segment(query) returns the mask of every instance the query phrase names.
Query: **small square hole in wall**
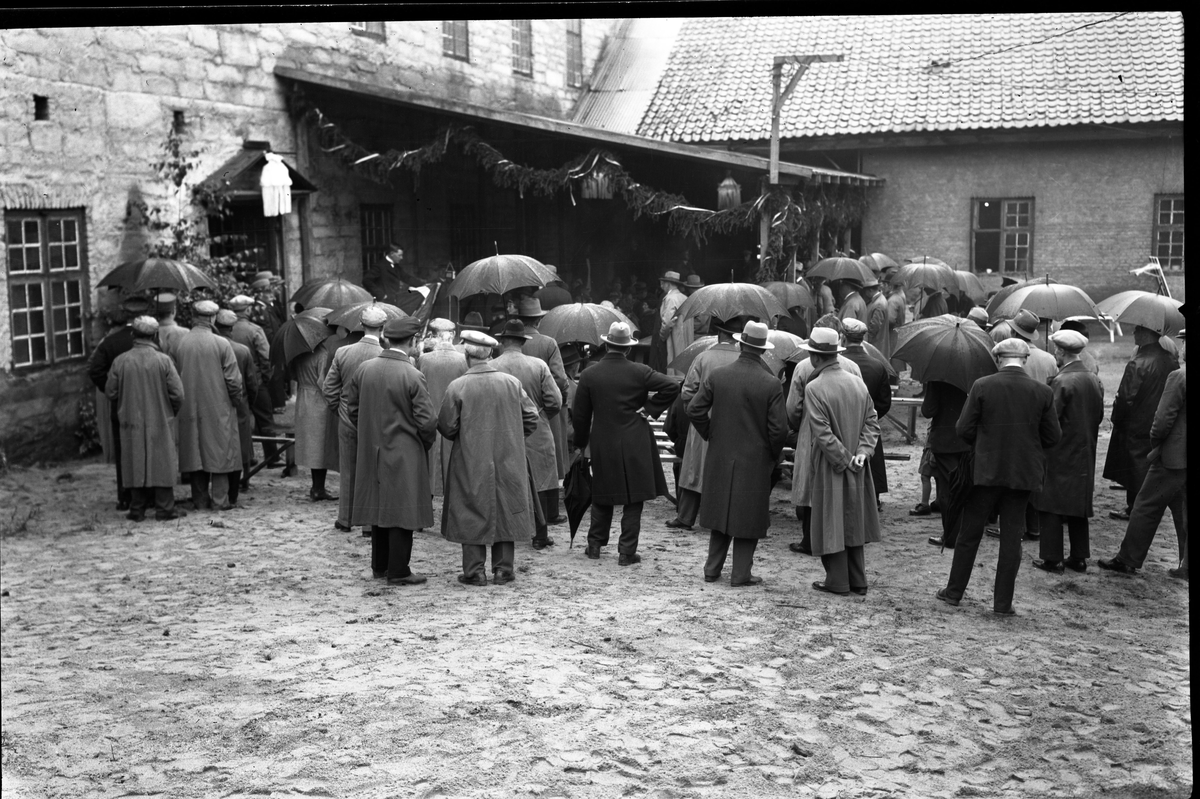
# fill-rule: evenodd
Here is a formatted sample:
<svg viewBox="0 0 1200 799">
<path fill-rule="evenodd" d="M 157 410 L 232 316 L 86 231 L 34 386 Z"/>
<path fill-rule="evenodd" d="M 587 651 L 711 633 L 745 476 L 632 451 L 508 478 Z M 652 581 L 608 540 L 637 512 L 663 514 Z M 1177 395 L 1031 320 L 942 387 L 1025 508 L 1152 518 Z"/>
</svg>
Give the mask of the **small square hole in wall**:
<svg viewBox="0 0 1200 799">
<path fill-rule="evenodd" d="M 49 120 L 50 116 L 49 109 L 49 98 L 44 96 L 34 95 L 34 108 L 35 120 Z"/>
<path fill-rule="evenodd" d="M 172 129 L 175 134 L 182 134 L 186 129 L 187 124 L 186 119 L 185 112 L 181 110 L 174 110 L 173 113 Z"/>
</svg>

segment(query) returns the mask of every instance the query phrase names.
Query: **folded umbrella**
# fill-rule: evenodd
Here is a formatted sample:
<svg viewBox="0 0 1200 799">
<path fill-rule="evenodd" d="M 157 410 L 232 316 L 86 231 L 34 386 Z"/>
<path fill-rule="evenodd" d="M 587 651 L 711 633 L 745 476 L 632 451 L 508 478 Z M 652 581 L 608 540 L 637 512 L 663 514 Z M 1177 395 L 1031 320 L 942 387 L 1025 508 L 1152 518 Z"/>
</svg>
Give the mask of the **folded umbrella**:
<svg viewBox="0 0 1200 799">
<path fill-rule="evenodd" d="M 178 291 L 185 291 L 197 288 L 217 289 L 216 282 L 202 270 L 186 262 L 164 258 L 152 257 L 119 265 L 111 271 L 98 283 L 98 287 L 123 288 L 132 293 L 139 293 L 148 289 L 170 289 Z"/>
<path fill-rule="evenodd" d="M 724 320 L 739 316 L 752 316 L 768 324 L 776 317 L 786 315 L 787 311 L 783 304 L 765 288 L 756 284 L 740 283 L 719 283 L 705 286 L 697 290 L 683 302 L 677 313 L 677 325 L 693 317 L 707 315 Z"/>
<path fill-rule="evenodd" d="M 456 276 L 449 289 L 449 296 L 459 298 L 481 294 L 504 294 L 518 288 L 541 288 L 557 278 L 556 274 L 539 261 L 529 256 L 514 254 L 498 254 L 475 261 L 463 268 Z"/>
<path fill-rule="evenodd" d="M 548 311 L 539 325 L 539 331 L 560 343 L 581 342 L 599 346 L 602 342 L 600 336 L 607 333 L 614 322 L 623 322 L 630 324 L 629 318 L 616 309 L 611 309 L 599 304 L 579 302 L 559 305 Z M 630 325 L 635 331 L 637 326 Z"/>
<path fill-rule="evenodd" d="M 341 326 L 352 332 L 362 330 L 361 315 L 364 310 L 370 307 L 375 307 L 384 312 L 388 322 L 408 316 L 402 309 L 390 304 L 371 300 L 364 302 L 358 302 L 343 306 L 330 312 L 324 321 L 331 326 Z"/>
<path fill-rule="evenodd" d="M 829 281 L 840 280 L 853 280 L 863 285 L 875 279 L 875 275 L 869 267 L 860 260 L 846 257 L 833 257 L 823 259 L 806 272 L 806 276 L 813 277 L 822 277 Z"/>
<path fill-rule="evenodd" d="M 290 304 L 301 304 L 305 309 L 312 308 L 339 309 L 354 303 L 370 302 L 373 298 L 370 292 L 365 288 L 340 278 L 325 278 L 308 281 L 288 300 Z"/>
<path fill-rule="evenodd" d="M 1183 303 L 1170 297 L 1140 290 L 1131 290 L 1118 293 L 1097 303 L 1097 310 L 1119 323 L 1138 325 L 1153 330 L 1161 335 L 1174 336 L 1185 325 L 1184 316 L 1179 309 Z"/>
<path fill-rule="evenodd" d="M 573 542 L 581 522 L 591 503 L 591 477 L 589 460 L 583 457 L 582 451 L 575 451 L 563 483 L 564 501 L 568 517 L 570 536 L 569 546 L 573 546 Z"/>
<path fill-rule="evenodd" d="M 282 325 L 276 333 L 271 343 L 272 353 L 278 348 L 282 348 L 284 363 L 289 363 L 300 355 L 311 352 L 325 339 L 336 333 L 335 329 L 326 324 L 325 320 L 331 312 L 329 308 L 316 307 L 306 309 Z"/>
<path fill-rule="evenodd" d="M 996 365 L 991 353 L 993 343 L 989 335 L 971 321 L 947 314 L 919 321 L 898 328 L 898 345 L 892 357 L 908 362 L 911 366 L 913 378 L 921 382 L 937 381 L 948 382 L 968 393 L 976 379 L 996 372 Z"/>
</svg>

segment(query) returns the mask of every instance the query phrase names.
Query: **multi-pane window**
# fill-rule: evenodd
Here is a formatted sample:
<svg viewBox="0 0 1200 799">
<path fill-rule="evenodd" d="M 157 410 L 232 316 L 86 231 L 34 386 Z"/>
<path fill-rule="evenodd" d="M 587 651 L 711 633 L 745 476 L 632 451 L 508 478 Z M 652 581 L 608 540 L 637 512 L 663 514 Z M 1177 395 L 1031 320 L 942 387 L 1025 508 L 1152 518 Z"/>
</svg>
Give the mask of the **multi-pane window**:
<svg viewBox="0 0 1200 799">
<path fill-rule="evenodd" d="M 576 88 L 583 87 L 583 58 L 582 35 L 582 19 L 569 19 L 567 23 L 566 40 L 567 47 L 566 60 L 567 64 L 566 75 L 567 85 Z"/>
<path fill-rule="evenodd" d="M 360 218 L 362 265 L 364 274 L 368 274 L 373 266 L 384 258 L 390 249 L 393 233 L 393 207 L 389 205 L 363 204 L 360 208 Z"/>
<path fill-rule="evenodd" d="M 257 271 L 272 271 L 282 276 L 282 260 L 280 251 L 279 222 L 280 217 L 264 217 L 261 202 L 234 202 L 228 206 L 224 215 L 209 215 L 210 256 L 214 258 L 230 258 L 234 263 L 237 278 L 249 283 Z"/>
<path fill-rule="evenodd" d="M 350 22 L 349 26 L 352 31 L 357 34 L 383 40 L 386 38 L 384 24 L 383 22 Z"/>
<path fill-rule="evenodd" d="M 1155 214 L 1153 252 L 1164 270 L 1181 271 L 1184 267 L 1184 195 L 1161 195 L 1155 197 Z"/>
<path fill-rule="evenodd" d="M 83 211 L 55 211 L 6 211 L 5 216 L 7 264 L 12 345 L 12 364 L 13 368 L 42 366 L 85 356 L 84 322 L 86 286 L 85 243 Z"/>
<path fill-rule="evenodd" d="M 442 32 L 443 36 L 443 51 L 444 55 L 463 60 L 469 60 L 468 20 L 444 20 Z"/>
<path fill-rule="evenodd" d="M 973 199 L 972 260 L 973 269 L 977 272 L 1017 273 L 1032 270 L 1034 202 L 1032 198 L 1016 198 L 1012 199 Z"/>
<path fill-rule="evenodd" d="M 533 73 L 532 26 L 531 20 L 512 20 L 512 68 L 514 73 L 531 77 Z"/>
</svg>

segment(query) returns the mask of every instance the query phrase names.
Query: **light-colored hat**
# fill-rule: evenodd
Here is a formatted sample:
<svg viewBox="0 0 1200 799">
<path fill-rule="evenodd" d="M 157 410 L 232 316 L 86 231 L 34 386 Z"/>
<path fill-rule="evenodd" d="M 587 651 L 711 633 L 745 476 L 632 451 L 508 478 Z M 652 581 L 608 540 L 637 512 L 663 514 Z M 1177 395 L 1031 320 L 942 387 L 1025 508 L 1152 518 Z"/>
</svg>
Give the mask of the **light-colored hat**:
<svg viewBox="0 0 1200 799">
<path fill-rule="evenodd" d="M 222 309 L 216 314 L 215 321 L 216 324 L 223 327 L 233 327 L 237 322 L 237 316 L 232 310 L 226 309 Z"/>
<path fill-rule="evenodd" d="M 155 335 L 159 328 L 159 324 L 155 318 L 143 315 L 135 318 L 132 323 L 132 328 L 135 333 L 145 336 Z"/>
<path fill-rule="evenodd" d="M 858 318 L 848 317 L 842 320 L 843 332 L 848 342 L 861 342 L 865 337 L 868 331 L 868 326 Z"/>
<path fill-rule="evenodd" d="M 270 282 L 276 280 L 276 276 L 274 272 L 267 270 L 259 271 L 254 274 L 254 281 L 265 280 Z"/>
<path fill-rule="evenodd" d="M 682 284 L 683 282 L 679 273 L 672 270 L 664 273 L 660 280 L 661 281 L 669 282 L 677 284 Z"/>
<path fill-rule="evenodd" d="M 1078 352 L 1084 349 L 1088 343 L 1088 339 L 1082 334 L 1073 330 L 1060 330 L 1049 335 L 1049 340 L 1061 349 L 1070 352 Z"/>
<path fill-rule="evenodd" d="M 840 345 L 840 337 L 837 331 L 831 328 L 823 327 L 815 327 L 811 330 L 809 339 L 799 345 L 801 349 L 822 354 L 833 354 L 844 352 L 845 348 Z"/>
<path fill-rule="evenodd" d="M 435 318 L 429 322 L 429 329 L 430 329 L 436 332 L 451 332 L 455 330 L 455 324 L 451 320 L 443 318 Z"/>
<path fill-rule="evenodd" d="M 607 344 L 625 347 L 632 346 L 638 342 L 632 336 L 632 331 L 629 325 L 623 322 L 613 322 L 610 326 L 608 335 L 601 335 L 600 338 Z"/>
<path fill-rule="evenodd" d="M 1180 340 L 1186 340 L 1186 328 L 1181 328 L 1177 335 Z"/>
<path fill-rule="evenodd" d="M 1021 309 L 1017 313 L 1009 322 L 1014 333 L 1029 341 L 1033 341 L 1039 339 L 1039 334 L 1037 329 L 1039 322 L 1038 317 L 1033 313 L 1026 309 Z"/>
<path fill-rule="evenodd" d="M 213 317 L 219 312 L 220 308 L 216 302 L 207 299 L 195 302 L 192 307 L 193 313 L 200 316 L 209 317 Z"/>
<path fill-rule="evenodd" d="M 996 344 L 992 349 L 992 354 L 996 357 L 1028 357 L 1030 353 L 1029 345 L 1023 340 L 1019 338 L 1008 338 Z"/>
<path fill-rule="evenodd" d="M 986 326 L 989 320 L 987 312 L 984 308 L 978 306 L 974 306 L 967 312 L 967 318 L 974 322 L 976 322 L 981 328 Z"/>
<path fill-rule="evenodd" d="M 461 331 L 460 338 L 463 343 L 477 345 L 492 348 L 498 347 L 498 343 L 495 339 L 483 332 L 470 329 Z"/>
<path fill-rule="evenodd" d="M 256 304 L 257 300 L 247 295 L 239 294 L 230 299 L 227 304 L 232 310 L 242 310 Z"/>
<path fill-rule="evenodd" d="M 363 326 L 367 327 L 376 328 L 382 327 L 387 321 L 387 314 L 383 309 L 373 305 L 363 309 L 360 315 L 360 320 Z"/>
<path fill-rule="evenodd" d="M 767 350 L 774 349 L 774 345 L 768 340 L 768 328 L 766 324 L 756 321 L 748 321 L 745 326 L 742 333 L 734 333 L 733 338 L 741 344 L 761 350 Z"/>
<path fill-rule="evenodd" d="M 157 295 L 155 299 L 159 307 L 165 310 L 173 308 L 177 300 L 177 296 L 173 293 L 165 292 Z"/>
<path fill-rule="evenodd" d="M 251 282 L 251 288 L 259 290 L 271 288 L 272 282 L 269 278 L 258 278 Z"/>
</svg>

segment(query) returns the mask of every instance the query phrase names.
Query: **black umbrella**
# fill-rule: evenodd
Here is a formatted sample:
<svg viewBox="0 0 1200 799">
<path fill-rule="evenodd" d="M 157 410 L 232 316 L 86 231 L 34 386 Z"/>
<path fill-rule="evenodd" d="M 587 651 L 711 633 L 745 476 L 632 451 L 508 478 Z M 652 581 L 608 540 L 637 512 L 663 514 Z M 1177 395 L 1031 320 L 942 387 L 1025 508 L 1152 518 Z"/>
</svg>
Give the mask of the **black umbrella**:
<svg viewBox="0 0 1200 799">
<path fill-rule="evenodd" d="M 570 546 L 574 547 L 573 542 L 581 522 L 591 503 L 591 477 L 589 461 L 582 456 L 582 452 L 576 452 L 564 480 L 564 503 L 567 510 L 570 532 Z"/>
<path fill-rule="evenodd" d="M 216 284 L 209 275 L 202 270 L 185 262 L 165 258 L 152 257 L 122 264 L 112 270 L 98 283 L 98 287 L 122 287 L 133 293 L 138 293 L 148 289 L 169 289 L 180 291 L 202 288 L 215 289 Z"/>
</svg>

